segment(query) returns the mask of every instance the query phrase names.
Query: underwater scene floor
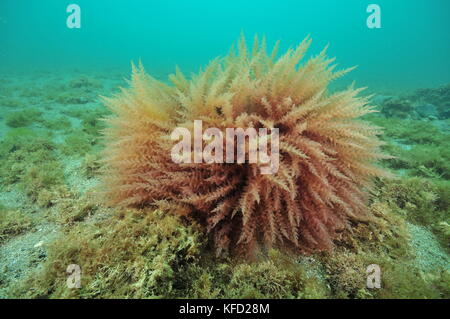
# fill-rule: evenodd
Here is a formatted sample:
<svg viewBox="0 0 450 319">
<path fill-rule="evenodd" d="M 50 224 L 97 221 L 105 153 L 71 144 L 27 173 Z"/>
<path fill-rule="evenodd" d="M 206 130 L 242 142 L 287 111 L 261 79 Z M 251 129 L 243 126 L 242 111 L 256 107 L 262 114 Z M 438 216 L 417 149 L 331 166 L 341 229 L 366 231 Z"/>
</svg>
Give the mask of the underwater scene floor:
<svg viewBox="0 0 450 319">
<path fill-rule="evenodd" d="M 450 298 L 450 85 L 393 93 L 375 92 L 371 100 L 379 112 L 365 116 L 365 120 L 383 128 L 384 151 L 395 158 L 383 160 L 382 165 L 395 174 L 393 179 L 377 178 L 368 205 L 377 223 L 355 223 L 349 232 L 344 232 L 334 240 L 335 247 L 331 251 L 295 256 L 272 249 L 257 259 L 249 261 L 233 257 L 215 258 L 203 234 L 202 228 L 183 217 L 150 208 L 130 209 L 107 207 L 97 199 L 101 162 L 103 119 L 111 114 L 98 97 L 116 94 L 120 86 L 127 87 L 128 74 L 116 70 L 55 72 L 38 71 L 26 74 L 0 74 L 0 298 Z M 367 266 L 377 264 L 381 271 L 381 288 L 367 287 Z M 79 265 L 81 272 L 81 286 L 77 289 L 68 288 L 68 265 Z"/>
</svg>

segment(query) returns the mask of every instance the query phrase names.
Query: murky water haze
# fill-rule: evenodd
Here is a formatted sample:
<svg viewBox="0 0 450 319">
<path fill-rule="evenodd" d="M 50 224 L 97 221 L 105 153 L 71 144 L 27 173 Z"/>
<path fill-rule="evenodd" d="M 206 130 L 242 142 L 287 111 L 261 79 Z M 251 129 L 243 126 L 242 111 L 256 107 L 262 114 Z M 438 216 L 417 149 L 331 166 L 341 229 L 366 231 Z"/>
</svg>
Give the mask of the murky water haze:
<svg viewBox="0 0 450 319">
<path fill-rule="evenodd" d="M 128 72 L 130 61 L 141 59 L 148 71 L 163 78 L 178 65 L 188 73 L 193 72 L 215 57 L 227 53 L 231 44 L 244 32 L 250 44 L 254 34 L 266 35 L 270 47 L 277 40 L 281 40 L 281 53 L 285 49 L 296 45 L 308 34 L 314 39 L 309 54 L 317 54 L 326 44 L 330 44 L 329 55 L 336 57 L 340 67 L 359 66 L 343 80 L 349 82 L 354 80 L 360 85 L 383 89 L 392 88 L 397 89 L 436 86 L 450 81 L 450 24 L 448 17 L 450 2 L 445 0 L 376 0 L 329 0 L 307 1 L 290 0 L 226 1 L 208 1 L 162 0 L 140 1 L 100 0 L 94 1 L 82 0 L 70 1 L 2 0 L 0 4 L 0 69 L 4 72 L 18 71 L 25 72 L 47 68 L 59 72 L 72 69 L 92 70 L 110 68 Z M 381 9 L 382 29 L 369 29 L 366 24 L 367 16 L 366 7 L 372 3 L 378 4 Z M 81 9 L 81 29 L 69 29 L 66 24 L 67 17 L 66 8 L 70 3 L 77 3 Z"/>
</svg>

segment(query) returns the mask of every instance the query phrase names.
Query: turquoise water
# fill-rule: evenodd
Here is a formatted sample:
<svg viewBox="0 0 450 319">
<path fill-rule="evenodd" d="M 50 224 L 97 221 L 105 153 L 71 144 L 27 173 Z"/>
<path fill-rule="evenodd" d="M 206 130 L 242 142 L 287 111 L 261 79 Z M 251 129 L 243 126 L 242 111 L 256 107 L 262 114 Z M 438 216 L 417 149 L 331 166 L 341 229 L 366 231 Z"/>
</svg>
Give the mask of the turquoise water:
<svg viewBox="0 0 450 319">
<path fill-rule="evenodd" d="M 292 0 L 225 1 L 177 0 L 132 0 L 128 1 L 110 0 L 75 0 L 71 1 L 51 0 L 44 1 L 30 0 L 2 0 L 0 4 L 0 69 L 6 72 L 13 70 L 26 71 L 40 69 L 93 69 L 118 68 L 127 73 L 130 61 L 141 59 L 149 72 L 162 76 L 173 71 L 176 64 L 188 72 L 193 72 L 213 58 L 226 53 L 233 42 L 244 32 L 250 42 L 254 34 L 266 35 L 269 45 L 281 39 L 281 50 L 297 44 L 309 33 L 314 41 L 310 53 L 316 53 L 329 42 L 329 56 L 335 56 L 341 67 L 360 66 L 345 80 L 374 88 L 411 88 L 436 86 L 450 81 L 450 22 L 448 18 L 450 2 L 446 0 L 318 0 L 314 1 Z M 77 3 L 81 9 L 81 29 L 69 29 L 66 25 L 66 7 L 71 3 Z M 366 24 L 367 16 L 366 7 L 372 3 L 378 4 L 381 9 L 381 29 L 369 29 Z"/>
<path fill-rule="evenodd" d="M 450 298 L 450 61 L 450 0 L 194 0 L 0 0 L 0 298 L 126 298 L 231 298 L 257 296 L 269 298 Z M 330 85 L 334 89 L 355 82 L 357 87 L 370 87 L 361 94 L 375 93 L 370 103 L 380 112 L 366 115 L 364 119 L 384 129 L 382 151 L 394 157 L 378 164 L 399 178 L 377 179 L 367 207 L 382 224 L 348 223 L 355 238 L 346 233 L 337 241 L 334 255 L 298 256 L 293 267 L 278 253 L 260 263 L 236 265 L 234 260 L 219 263 L 212 259 L 212 249 L 196 244 L 207 241 L 202 233 L 191 237 L 191 226 L 176 222 L 164 212 L 151 212 L 149 206 L 135 211 L 106 206 L 98 192 L 103 174 L 104 152 L 114 143 L 104 144 L 105 119 L 112 115 L 98 96 L 111 97 L 127 84 L 131 71 L 130 62 L 141 60 L 147 72 L 163 82 L 179 66 L 185 74 L 195 73 L 216 57 L 226 55 L 243 32 L 250 47 L 255 34 L 266 36 L 269 50 L 280 39 L 279 54 L 297 45 L 309 34 L 314 41 L 304 61 L 329 44 L 328 55 L 335 58 L 339 68 L 359 67 Z M 366 289 L 366 267 L 374 262 L 382 266 L 383 290 Z M 70 290 L 65 284 L 66 266 L 79 263 L 83 272 L 82 289 Z M 81 7 L 81 29 L 67 27 L 67 6 L 72 3 Z M 369 29 L 367 6 L 374 3 L 381 7 L 381 28 Z M 329 117 L 310 116 L 312 124 L 332 133 L 326 121 L 315 125 L 314 120 Z M 141 139 L 147 131 L 138 123 L 136 131 Z M 335 151 L 331 150 L 327 170 L 331 167 Z M 154 142 L 143 139 L 143 149 Z M 354 137 L 366 137 L 357 130 Z M 242 174 L 242 181 L 248 181 L 248 174 Z M 330 109 L 319 105 L 318 112 Z M 214 109 L 220 115 L 221 105 Z"/>
</svg>

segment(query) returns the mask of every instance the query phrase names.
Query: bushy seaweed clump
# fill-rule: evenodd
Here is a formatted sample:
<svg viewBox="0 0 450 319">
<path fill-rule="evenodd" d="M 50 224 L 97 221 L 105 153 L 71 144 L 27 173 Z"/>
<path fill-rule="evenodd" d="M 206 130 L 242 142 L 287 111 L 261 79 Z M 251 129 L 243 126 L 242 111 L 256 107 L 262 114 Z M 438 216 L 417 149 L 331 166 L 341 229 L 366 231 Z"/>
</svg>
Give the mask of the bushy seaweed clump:
<svg viewBox="0 0 450 319">
<path fill-rule="evenodd" d="M 167 85 L 146 74 L 142 66 L 133 69 L 130 87 L 114 97 L 103 100 L 115 115 L 108 119 L 109 126 L 105 131 L 106 145 L 104 155 L 106 168 L 103 180 L 106 201 L 110 204 L 136 207 L 150 205 L 157 201 L 167 200 L 173 210 L 180 213 L 189 212 L 202 222 L 216 248 L 216 255 L 239 255 L 253 257 L 262 249 L 281 247 L 301 253 L 332 249 L 335 236 L 353 220 L 368 218 L 365 204 L 373 176 L 390 176 L 376 165 L 377 160 L 389 157 L 380 152 L 379 129 L 359 118 L 374 111 L 368 100 L 358 94 L 362 91 L 353 87 L 334 93 L 329 92 L 328 85 L 351 69 L 334 72 L 333 60 L 326 57 L 325 50 L 307 61 L 302 61 L 311 42 L 309 38 L 277 58 L 276 47 L 270 55 L 266 51 L 265 40 L 260 42 L 256 36 L 252 52 L 248 49 L 243 36 L 239 42 L 239 50 L 210 63 L 205 70 L 188 80 L 179 70 L 170 77 L 172 85 Z M 216 128 L 223 133 L 228 128 L 263 128 L 273 133 L 279 129 L 279 166 L 274 173 L 264 174 L 264 162 L 249 163 L 250 149 L 244 150 L 243 163 L 231 164 L 218 149 L 233 147 L 215 138 L 213 163 L 192 163 L 191 152 L 187 162 L 173 163 L 170 152 L 175 143 L 167 138 L 175 128 L 182 127 L 192 134 L 197 119 L 202 119 L 203 129 Z"/>
</svg>

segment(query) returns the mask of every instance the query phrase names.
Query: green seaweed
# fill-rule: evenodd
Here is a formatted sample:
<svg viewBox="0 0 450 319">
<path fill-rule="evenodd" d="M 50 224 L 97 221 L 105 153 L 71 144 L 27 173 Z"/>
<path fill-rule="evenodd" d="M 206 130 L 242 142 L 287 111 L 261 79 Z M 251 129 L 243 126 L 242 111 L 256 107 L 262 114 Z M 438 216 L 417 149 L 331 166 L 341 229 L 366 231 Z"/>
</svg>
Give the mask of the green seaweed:
<svg viewBox="0 0 450 319">
<path fill-rule="evenodd" d="M 419 89 L 411 94 L 411 98 L 424 102 L 431 103 L 437 107 L 441 118 L 449 118 L 450 114 L 450 84 L 446 84 L 436 88 L 431 88 Z"/>
<path fill-rule="evenodd" d="M 0 97 L 0 107 L 5 106 L 3 107 L 13 108 L 17 108 L 23 105 L 23 104 L 19 99 L 12 97 L 2 97 L 4 96 Z"/>
<path fill-rule="evenodd" d="M 99 137 L 100 135 L 100 131 L 105 128 L 105 125 L 103 120 L 110 112 L 105 108 L 98 108 L 96 109 L 95 109 L 90 112 L 86 113 L 81 117 L 82 121 L 83 131 L 86 133 L 95 137 Z"/>
<path fill-rule="evenodd" d="M 412 105 L 411 101 L 405 99 L 397 98 L 390 98 L 382 103 L 381 111 L 386 117 L 393 118 L 407 118 L 411 117 L 414 111 L 414 107 Z"/>
<path fill-rule="evenodd" d="M 96 154 L 87 154 L 84 158 L 82 163 L 81 168 L 85 176 L 90 179 L 96 177 L 99 172 L 101 168 L 100 159 L 100 157 L 98 153 L 94 153 Z"/>
<path fill-rule="evenodd" d="M 49 259 L 38 272 L 34 273 L 13 289 L 12 295 L 16 297 L 38 297 L 49 296 L 53 298 L 68 297 L 93 298 L 91 297 L 116 298 L 171 297 L 178 294 L 175 279 L 179 269 L 187 266 L 198 258 L 201 244 L 197 230 L 192 226 L 184 226 L 177 217 L 156 211 L 128 211 L 117 212 L 114 218 L 92 224 L 81 224 L 71 229 L 52 244 L 49 249 Z M 69 264 L 76 264 L 81 267 L 83 274 L 80 289 L 67 289 L 65 270 Z"/>
<path fill-rule="evenodd" d="M 61 147 L 61 150 L 63 154 L 71 156 L 82 156 L 87 153 L 91 151 L 95 142 L 93 138 L 89 135 L 83 132 L 77 132 L 72 134 L 71 134 L 65 138 L 64 142 Z"/>
<path fill-rule="evenodd" d="M 66 117 L 62 116 L 58 116 L 58 117 L 47 119 L 43 119 L 41 122 L 43 126 L 47 129 L 54 130 L 60 130 L 69 131 L 72 125 L 70 121 Z"/>
<path fill-rule="evenodd" d="M 37 121 L 41 118 L 41 112 L 36 109 L 25 109 L 27 110 L 18 111 L 10 113 L 6 116 L 6 124 L 11 127 L 15 128 L 28 126 L 33 123 Z"/>
<path fill-rule="evenodd" d="M 449 134 L 442 131 L 437 127 L 428 122 L 417 120 L 409 120 L 394 118 L 387 118 L 376 115 L 365 116 L 365 119 L 376 125 L 384 128 L 384 137 L 390 139 L 402 140 L 406 144 L 418 144 L 425 143 L 438 145 L 442 143 L 448 142 L 448 138 Z"/>
<path fill-rule="evenodd" d="M 19 190 L 29 197 L 24 206 L 16 209 L 0 206 L 0 245 L 6 245 L 15 237 L 35 230 L 40 222 L 51 223 L 58 228 L 58 237 L 45 245 L 46 259 L 22 277 L 8 281 L 1 281 L 8 297 L 57 298 L 312 298 L 450 298 L 450 270 L 434 266 L 426 270 L 418 260 L 420 256 L 415 243 L 426 239 L 414 238 L 410 226 L 431 231 L 439 242 L 444 251 L 449 252 L 450 232 L 450 139 L 445 127 L 429 121 L 413 120 L 409 108 L 411 104 L 404 99 L 390 102 L 404 104 L 404 109 L 386 108 L 395 119 L 372 114 L 366 119 L 384 128 L 384 151 L 396 157 L 383 162 L 399 174 L 396 180 L 376 180 L 368 206 L 374 219 L 368 221 L 352 220 L 349 228 L 341 233 L 335 241 L 335 250 L 304 256 L 291 256 L 272 248 L 251 262 L 234 259 L 215 259 L 199 227 L 181 217 L 148 208 L 142 209 L 107 208 L 98 203 L 99 192 L 82 193 L 69 187 L 65 179 L 61 156 L 79 156 L 81 161 L 80 177 L 93 184 L 101 167 L 97 153 L 99 133 L 103 127 L 101 119 L 110 112 L 103 108 L 87 106 L 67 107 L 57 111 L 62 115 L 53 119 L 38 113 L 32 108 L 7 113 L 5 119 L 10 127 L 0 141 L 0 186 L 2 191 Z M 102 84 L 82 75 L 61 85 L 21 88 L 21 96 L 46 99 L 52 102 L 75 104 L 93 101 Z M 410 101 L 419 99 L 438 106 L 442 118 L 448 111 L 445 88 L 416 92 L 421 96 L 409 97 Z M 79 264 L 82 270 L 81 289 L 68 289 L 66 268 L 70 264 Z M 376 263 L 381 269 L 381 289 L 368 289 L 366 267 Z M 71 125 L 65 115 L 80 119 L 81 127 L 67 130 L 69 134 L 61 144 L 52 143 L 52 131 L 65 130 Z M 8 86 L 8 96 L 0 96 L 0 105 L 13 108 L 20 107 L 21 99 L 13 97 L 13 90 Z M 39 124 L 37 129 L 31 129 L 33 123 Z M 37 217 L 28 210 L 41 213 Z"/>
<path fill-rule="evenodd" d="M 379 181 L 377 192 L 377 197 L 383 199 L 393 211 L 411 222 L 421 225 L 433 231 L 441 242 L 442 246 L 448 248 L 448 238 L 445 234 L 445 223 L 448 222 L 450 216 L 449 203 L 450 184 L 446 181 L 437 181 L 416 177 L 393 180 L 387 180 Z"/>
<path fill-rule="evenodd" d="M 241 263 L 232 268 L 229 282 L 223 288 L 224 293 L 223 298 L 326 298 L 330 296 L 329 290 L 326 285 L 317 274 L 308 274 L 308 267 L 297 262 L 297 260 L 285 255 L 279 251 L 273 250 L 269 253 L 268 259 L 251 264 Z"/>
<path fill-rule="evenodd" d="M 84 95 L 79 92 L 73 91 L 64 91 L 60 93 L 59 93 L 52 98 L 55 101 L 61 104 L 85 104 L 91 101 L 89 97 Z"/>
<path fill-rule="evenodd" d="M 415 146 L 409 151 L 405 152 L 403 156 L 408 163 L 410 168 L 412 169 L 412 175 L 430 178 L 437 178 L 450 179 L 450 143 L 443 143 L 439 146 L 431 145 L 419 145 Z"/>
<path fill-rule="evenodd" d="M 87 76 L 83 75 L 72 79 L 69 83 L 69 87 L 79 89 L 83 89 L 88 91 L 102 88 L 102 87 L 101 83 Z"/>
<path fill-rule="evenodd" d="M 4 187 L 15 185 L 29 196 L 34 203 L 38 198 L 40 192 L 51 189 L 56 186 L 64 183 L 64 178 L 62 168 L 57 158 L 56 147 L 53 143 L 49 141 L 48 136 L 37 134 L 31 130 L 23 128 L 11 130 L 0 144 L 0 171 L 1 185 Z"/>
<path fill-rule="evenodd" d="M 18 235 L 24 233 L 32 228 L 34 224 L 32 219 L 24 213 L 19 210 L 12 210 L 4 207 L 0 207 L 0 245 L 11 238 Z"/>
</svg>

